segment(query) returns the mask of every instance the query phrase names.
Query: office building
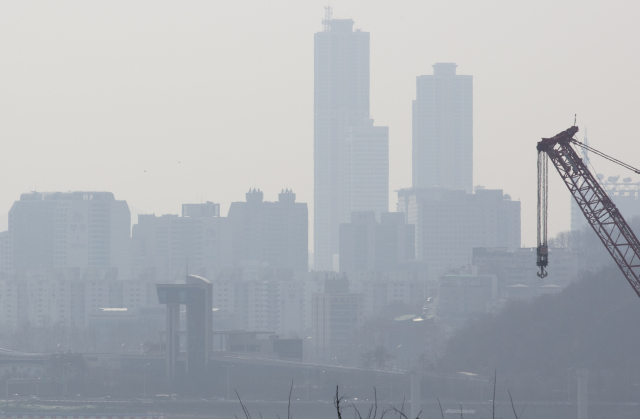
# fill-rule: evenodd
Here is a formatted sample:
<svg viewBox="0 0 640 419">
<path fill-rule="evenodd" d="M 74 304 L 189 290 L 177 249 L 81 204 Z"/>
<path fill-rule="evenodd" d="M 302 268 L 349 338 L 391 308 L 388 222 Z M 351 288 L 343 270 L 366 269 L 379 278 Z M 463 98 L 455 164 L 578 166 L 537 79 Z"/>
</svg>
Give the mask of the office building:
<svg viewBox="0 0 640 419">
<path fill-rule="evenodd" d="M 263 192 L 258 189 L 251 189 L 246 195 L 246 202 L 232 202 L 228 215 L 232 231 L 233 262 L 235 266 L 245 269 L 264 267 L 293 271 L 307 272 L 308 268 L 308 211 L 306 203 L 297 203 L 295 193 L 288 189 L 281 191 L 276 202 L 263 201 Z"/>
<path fill-rule="evenodd" d="M 67 267 L 92 268 L 117 268 L 121 279 L 127 279 L 130 275 L 130 212 L 126 201 L 117 201 L 111 192 L 61 192 L 47 193 L 34 192 L 21 195 L 20 200 L 14 203 L 9 213 L 8 231 L 11 238 L 5 236 L 4 243 L 11 240 L 12 269 Z"/>
<path fill-rule="evenodd" d="M 438 278 L 452 269 L 457 269 L 471 264 L 473 247 L 504 247 L 511 251 L 520 247 L 520 201 L 514 201 L 501 190 L 488 190 L 477 188 L 473 195 L 461 190 L 449 190 L 442 188 L 413 188 L 398 191 L 398 212 L 406 213 L 407 223 L 416 225 L 416 258 L 427 264 L 431 279 Z"/>
<path fill-rule="evenodd" d="M 413 141 L 412 184 L 413 188 L 434 187 L 461 190 L 471 193 L 473 184 L 473 81 L 470 75 L 456 75 L 456 63 L 438 63 L 433 65 L 433 75 L 418 76 L 416 82 L 416 98 L 413 102 Z"/>
<path fill-rule="evenodd" d="M 364 294 L 349 293 L 348 288 L 341 292 L 330 292 L 331 288 L 325 280 L 325 292 L 313 294 L 312 305 L 312 318 L 311 351 L 310 356 L 315 360 L 327 360 L 332 359 L 341 362 L 353 360 L 353 350 L 357 345 L 355 333 L 364 323 Z"/>
<path fill-rule="evenodd" d="M 332 19 L 331 8 L 327 7 L 323 31 L 316 33 L 314 39 L 314 270 L 336 270 L 339 250 L 339 222 L 349 222 L 350 212 L 356 210 L 388 211 L 383 194 L 388 193 L 388 156 L 384 156 L 388 143 L 388 130 L 384 127 L 373 127 L 373 121 L 369 119 L 370 83 L 369 54 L 369 33 L 353 29 L 354 21 L 350 19 Z"/>
<path fill-rule="evenodd" d="M 352 212 L 367 211 L 374 211 L 378 221 L 380 221 L 380 214 L 389 211 L 389 132 L 388 127 L 379 127 L 373 126 L 373 119 L 368 119 L 363 126 L 352 127 L 348 129 L 343 147 L 342 165 L 343 169 L 343 202 L 341 222 L 349 222 Z"/>
<path fill-rule="evenodd" d="M 404 214 L 398 213 L 384 212 L 380 214 L 380 222 L 376 221 L 376 215 L 373 211 L 351 212 L 351 223 L 340 223 L 340 235 L 339 260 L 340 272 L 363 271 L 398 271 L 403 263 L 415 260 L 415 226 L 406 222 Z"/>
<path fill-rule="evenodd" d="M 4 274 L 10 274 L 13 270 L 13 246 L 12 235 L 10 231 L 4 231 L 0 233 L 0 277 Z"/>
<path fill-rule="evenodd" d="M 219 215 L 219 204 L 209 202 L 200 204 L 183 204 L 182 217 L 174 214 L 158 216 L 151 214 L 140 214 L 132 232 L 133 266 L 133 275 L 135 279 L 142 279 L 150 281 L 170 281 L 181 280 L 187 274 L 195 274 L 205 277 L 211 277 L 232 270 L 231 227 L 228 219 Z"/>
</svg>

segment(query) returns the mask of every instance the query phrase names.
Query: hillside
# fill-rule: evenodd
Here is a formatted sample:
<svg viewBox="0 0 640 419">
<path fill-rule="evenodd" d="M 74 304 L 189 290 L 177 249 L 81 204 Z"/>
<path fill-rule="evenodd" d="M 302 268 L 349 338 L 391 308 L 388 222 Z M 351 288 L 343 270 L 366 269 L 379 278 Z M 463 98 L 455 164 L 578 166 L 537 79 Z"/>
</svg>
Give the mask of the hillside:
<svg viewBox="0 0 640 419">
<path fill-rule="evenodd" d="M 638 384 L 634 381 L 640 371 L 640 363 L 637 355 L 640 351 L 640 300 L 615 266 L 610 266 L 593 273 L 585 273 L 581 279 L 556 295 L 546 295 L 527 303 L 513 303 L 497 314 L 481 316 L 472 320 L 447 342 L 446 355 L 440 360 L 439 369 L 450 372 L 465 371 L 488 375 L 497 370 L 499 376 L 523 390 L 547 398 L 553 394 L 566 401 L 567 385 L 572 386 L 572 375 L 578 367 L 591 369 L 590 391 L 597 391 L 604 400 L 623 399 L 640 392 Z"/>
</svg>

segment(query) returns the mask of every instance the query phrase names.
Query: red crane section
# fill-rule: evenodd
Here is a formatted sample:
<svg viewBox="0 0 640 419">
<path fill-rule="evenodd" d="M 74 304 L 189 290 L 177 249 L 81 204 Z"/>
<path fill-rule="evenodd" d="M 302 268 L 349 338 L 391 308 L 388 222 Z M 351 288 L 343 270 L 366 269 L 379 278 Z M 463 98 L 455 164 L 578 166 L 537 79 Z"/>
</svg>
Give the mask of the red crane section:
<svg viewBox="0 0 640 419">
<path fill-rule="evenodd" d="M 538 156 L 538 237 L 537 264 L 540 268 L 539 277 L 548 276 L 545 269 L 548 264 L 547 229 L 547 155 L 556 169 L 589 223 L 639 297 L 640 297 L 640 242 L 615 205 L 574 149 L 571 144 L 586 147 L 572 137 L 578 132 L 578 127 L 574 126 L 550 138 L 544 138 L 537 144 Z M 600 155 L 640 174 L 640 171 L 601 153 L 596 151 Z"/>
</svg>

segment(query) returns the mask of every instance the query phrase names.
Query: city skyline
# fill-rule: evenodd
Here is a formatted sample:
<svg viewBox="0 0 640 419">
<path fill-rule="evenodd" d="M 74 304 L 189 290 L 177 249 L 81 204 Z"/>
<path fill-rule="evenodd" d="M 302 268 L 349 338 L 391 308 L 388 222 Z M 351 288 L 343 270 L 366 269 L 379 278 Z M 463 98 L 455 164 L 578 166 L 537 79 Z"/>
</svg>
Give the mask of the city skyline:
<svg viewBox="0 0 640 419">
<path fill-rule="evenodd" d="M 248 60 L 211 44 L 227 23 L 204 26 L 204 22 L 219 21 L 220 9 L 200 4 L 177 15 L 174 9 L 151 9 L 150 20 L 165 19 L 184 29 L 166 51 L 154 45 L 152 39 L 168 39 L 159 26 L 151 26 L 143 36 L 135 23 L 147 9 L 126 10 L 119 4 L 86 7 L 65 15 L 49 4 L 27 19 L 23 17 L 32 10 L 18 4 L 3 4 L 2 39 L 9 40 L 28 32 L 15 47 L 4 43 L 6 77 L 1 134 L 11 140 L 4 152 L 14 156 L 29 155 L 31 159 L 18 166 L 12 160 L 2 167 L 1 178 L 17 180 L 4 186 L 0 207 L 6 208 L 23 192 L 33 190 L 111 190 L 141 213 L 176 213 L 181 203 L 214 200 L 225 208 L 240 198 L 248 185 L 268 190 L 287 184 L 313 209 L 311 160 L 312 52 L 312 34 L 320 29 L 324 3 L 261 8 L 242 22 L 248 37 L 232 40 L 262 64 L 257 74 L 254 65 L 245 65 L 241 78 L 216 65 L 207 50 L 239 64 Z M 393 190 L 410 186 L 410 104 L 415 97 L 415 76 L 427 73 L 435 62 L 457 62 L 459 73 L 475 75 L 475 183 L 490 188 L 502 188 L 523 203 L 523 245 L 534 244 L 535 207 L 533 158 L 523 162 L 501 160 L 503 154 L 527 156 L 536 140 L 571 125 L 576 112 L 579 124 L 588 123 L 592 144 L 612 155 L 623 155 L 631 142 L 626 123 L 638 110 L 632 98 L 636 90 L 626 52 L 638 46 L 627 21 L 634 15 L 619 5 L 557 10 L 552 17 L 544 14 L 545 5 L 531 6 L 516 18 L 497 2 L 464 7 L 462 13 L 455 13 L 457 5 L 420 5 L 408 14 L 408 5 L 399 5 L 391 16 L 375 3 L 368 7 L 346 1 L 333 9 L 336 17 L 353 17 L 356 27 L 372 33 L 371 82 L 371 115 L 379 125 L 390 126 L 390 203 L 394 202 Z M 569 229 L 569 203 L 562 185 L 552 180 L 550 234 Z M 591 29 L 616 16 L 618 31 L 597 35 Z M 120 33 L 112 35 L 107 20 L 130 13 L 133 20 L 123 21 Z M 260 92 L 258 102 L 248 103 L 233 99 L 232 92 Z M 224 185 L 225 172 L 237 168 L 226 161 L 241 161 L 248 170 L 234 171 L 233 184 Z M 144 54 L 144 62 L 135 61 L 123 39 L 130 39 Z M 247 108 L 261 128 L 258 132 L 239 121 Z M 93 164 L 84 151 L 89 144 L 103 156 L 103 163 Z M 527 29 L 537 22 L 555 28 L 542 37 Z M 271 32 L 257 43 L 248 43 L 251 36 L 267 29 Z M 231 84 L 228 90 L 209 78 L 214 73 Z M 62 27 L 75 28 L 85 36 L 70 38 Z M 217 93 L 206 101 L 193 86 Z M 226 5 L 224 12 L 237 17 L 241 9 Z M 60 45 L 74 45 L 57 58 L 46 52 L 61 53 Z M 227 146 L 215 133 L 224 133 L 234 147 Z M 273 97 L 277 106 L 266 106 L 262 98 Z M 276 50 L 275 45 L 287 45 L 286 56 Z M 60 160 L 74 170 L 57 170 Z M 171 143 L 187 146 L 168 153 Z M 166 62 L 167 51 L 180 59 Z M 550 93 L 567 99 L 549 101 Z M 72 90 L 80 95 L 77 100 L 69 96 Z M 219 127 L 212 130 L 211 114 Z M 178 199 L 166 198 L 169 189 Z M 279 105 L 288 112 L 275 113 Z M 547 36 L 553 36 L 554 42 L 547 45 Z M 568 22 L 570 28 L 552 23 Z M 195 177 L 208 181 L 188 182 Z M 509 40 L 500 35 L 509 30 Z M 85 49 L 86 41 L 96 48 Z M 86 69 L 96 77 L 83 75 Z M 288 25 L 272 25 L 276 20 Z M 287 125 L 290 135 L 280 128 Z"/>
<path fill-rule="evenodd" d="M 639 416 L 640 391 L 633 379 L 640 376 L 640 363 L 633 361 L 640 339 L 635 330 L 640 308 L 640 182 L 633 122 L 640 109 L 638 17 L 640 4 L 541 0 L 537 2 L 470 1 L 340 2 L 231 2 L 147 0 L 105 2 L 24 0 L 0 3 L 0 381 L 6 392 L 0 419 L 18 415 L 47 419 L 50 410 L 61 416 L 158 419 L 244 416 L 324 418 L 369 410 L 370 415 L 414 419 L 459 414 L 501 417 L 531 408 L 539 417 Z"/>
<path fill-rule="evenodd" d="M 336 264 L 335 256 L 338 252 L 338 226 L 347 214 L 344 190 L 350 187 L 344 181 L 350 178 L 344 164 L 351 159 L 346 150 L 345 138 L 348 130 L 361 127 L 368 121 L 370 114 L 370 36 L 369 32 L 354 28 L 354 21 L 350 19 L 333 19 L 331 7 L 326 7 L 322 31 L 314 33 L 314 132 L 313 137 L 314 151 L 313 155 L 314 179 L 314 265 L 323 270 L 333 269 Z"/>
</svg>

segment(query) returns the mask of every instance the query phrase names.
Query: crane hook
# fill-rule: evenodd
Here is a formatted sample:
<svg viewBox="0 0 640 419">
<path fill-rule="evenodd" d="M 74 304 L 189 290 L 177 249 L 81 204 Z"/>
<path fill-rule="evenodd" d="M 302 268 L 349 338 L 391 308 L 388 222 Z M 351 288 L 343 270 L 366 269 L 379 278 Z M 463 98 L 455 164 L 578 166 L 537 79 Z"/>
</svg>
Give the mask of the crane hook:
<svg viewBox="0 0 640 419">
<path fill-rule="evenodd" d="M 545 268 L 548 266 L 548 247 L 545 245 L 540 245 L 537 249 L 537 261 L 536 265 L 540 267 L 540 271 L 537 274 L 538 277 L 543 278 L 547 277 L 548 274 Z"/>
</svg>

